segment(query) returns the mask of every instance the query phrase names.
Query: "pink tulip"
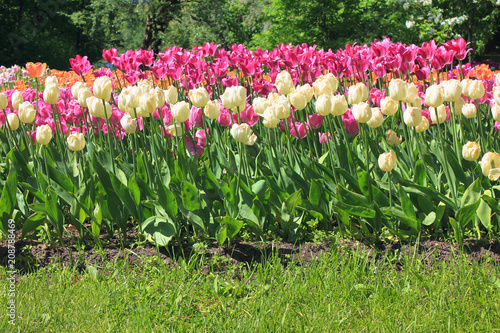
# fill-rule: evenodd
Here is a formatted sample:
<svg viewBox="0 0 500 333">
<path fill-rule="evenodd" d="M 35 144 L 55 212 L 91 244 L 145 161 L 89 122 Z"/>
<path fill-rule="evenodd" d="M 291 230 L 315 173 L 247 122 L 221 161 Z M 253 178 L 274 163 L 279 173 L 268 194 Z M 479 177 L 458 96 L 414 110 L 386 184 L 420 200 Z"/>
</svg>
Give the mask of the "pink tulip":
<svg viewBox="0 0 500 333">
<path fill-rule="evenodd" d="M 323 116 L 317 113 L 316 113 L 312 115 L 309 115 L 309 119 L 310 125 L 312 129 L 316 129 L 320 128 L 323 122 Z"/>
<path fill-rule="evenodd" d="M 69 61 L 71 65 L 72 70 L 78 75 L 86 75 L 90 70 L 93 67 L 87 59 L 87 56 L 81 57 L 80 55 L 76 55 L 76 57 L 74 58 L 69 59 Z"/>
<path fill-rule="evenodd" d="M 348 109 L 348 111 L 342 115 L 342 120 L 344 124 L 345 129 L 347 133 L 353 135 L 357 135 L 359 132 L 359 128 L 358 123 L 355 119 L 350 109 Z"/>
<path fill-rule="evenodd" d="M 318 133 L 319 137 L 319 143 L 322 144 L 327 144 L 329 139 L 330 140 L 331 140 L 331 136 L 330 132 L 326 133 Z"/>
</svg>

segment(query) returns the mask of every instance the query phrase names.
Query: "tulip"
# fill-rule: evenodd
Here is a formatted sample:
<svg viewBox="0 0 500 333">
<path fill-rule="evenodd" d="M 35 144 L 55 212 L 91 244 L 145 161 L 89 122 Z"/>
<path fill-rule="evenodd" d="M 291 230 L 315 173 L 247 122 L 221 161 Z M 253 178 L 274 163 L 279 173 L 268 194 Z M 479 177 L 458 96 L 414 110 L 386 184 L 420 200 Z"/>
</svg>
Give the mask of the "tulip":
<svg viewBox="0 0 500 333">
<path fill-rule="evenodd" d="M 383 114 L 381 113 L 380 108 L 376 107 L 377 108 L 371 108 L 371 115 L 372 113 L 370 120 L 367 121 L 367 125 L 371 128 L 377 128 L 381 126 L 384 120 Z"/>
<path fill-rule="evenodd" d="M 491 180 L 496 181 L 500 176 L 500 154 L 493 152 L 486 152 L 488 153 L 484 154 L 482 159 L 479 163 L 481 166 L 482 171 L 483 175 L 487 177 Z"/>
<path fill-rule="evenodd" d="M 231 132 L 232 137 L 237 141 L 243 143 L 247 145 L 253 145 L 257 139 L 256 135 L 252 132 L 251 128 L 248 124 L 244 123 L 242 124 L 233 124 L 233 125 L 230 132 Z"/>
<path fill-rule="evenodd" d="M 259 115 L 262 115 L 267 107 L 271 106 L 271 101 L 268 99 L 260 97 L 258 97 L 253 99 L 253 103 L 252 105 L 255 113 Z"/>
<path fill-rule="evenodd" d="M 494 99 L 496 103 L 500 105 L 500 86 L 498 86 L 493 88 L 492 93 Z"/>
<path fill-rule="evenodd" d="M 413 101 L 412 103 L 411 101 L 411 106 L 414 107 L 422 108 L 422 101 L 420 97 L 416 97 Z"/>
<path fill-rule="evenodd" d="M 396 132 L 390 129 L 389 129 L 386 134 L 386 140 L 389 145 L 394 146 L 398 146 L 402 141 L 402 136 L 397 136 Z"/>
<path fill-rule="evenodd" d="M 82 87 L 82 88 L 78 90 L 78 102 L 81 107 L 88 107 L 87 103 L 87 99 L 91 97 L 92 97 L 92 93 L 90 89 L 86 87 Z"/>
<path fill-rule="evenodd" d="M 172 136 L 176 136 L 179 137 L 183 135 L 184 129 L 184 124 L 180 122 L 177 122 L 168 126 L 167 125 L 167 130 Z"/>
<path fill-rule="evenodd" d="M 232 109 L 234 108 L 245 104 L 247 96 L 246 90 L 244 87 L 240 86 L 232 86 L 227 88 L 221 97 L 221 100 L 223 104 L 226 109 Z"/>
<path fill-rule="evenodd" d="M 445 106 L 442 104 L 436 108 L 432 107 L 429 107 L 429 110 L 431 117 L 432 122 L 435 124 L 439 122 L 439 124 L 443 123 L 446 119 L 447 115 Z"/>
<path fill-rule="evenodd" d="M 332 99 L 331 101 L 332 96 L 323 94 L 324 95 L 321 95 L 317 98 L 315 108 L 316 106 L 316 112 L 322 116 L 325 116 L 332 113 L 333 112 L 333 108 Z"/>
<path fill-rule="evenodd" d="M 98 98 L 103 100 L 107 102 L 111 99 L 112 87 L 112 83 L 109 77 L 107 76 L 101 76 L 95 80 L 93 87 L 94 95 Z"/>
<path fill-rule="evenodd" d="M 24 99 L 21 92 L 17 90 L 15 90 L 11 97 L 12 105 L 13 109 L 19 109 L 19 105 L 24 102 Z"/>
<path fill-rule="evenodd" d="M 76 133 L 69 135 L 67 139 L 67 143 L 70 150 L 74 151 L 78 151 L 82 150 L 85 146 L 85 138 L 83 134 L 84 133 Z"/>
<path fill-rule="evenodd" d="M 416 126 L 415 125 L 415 129 L 416 133 L 421 133 L 426 131 L 430 126 L 429 120 L 425 117 L 422 117 L 422 119 L 420 123 Z"/>
<path fill-rule="evenodd" d="M 471 103 L 466 103 L 462 108 L 462 113 L 466 118 L 471 119 L 475 117 L 477 113 L 477 110 L 475 105 Z"/>
<path fill-rule="evenodd" d="M 50 77 L 47 77 L 45 81 L 45 85 L 46 87 L 52 85 L 59 86 L 58 80 L 57 77 L 53 76 L 48 76 Z"/>
<path fill-rule="evenodd" d="M 277 117 L 276 106 L 270 106 L 264 112 L 262 116 L 264 117 L 263 124 L 266 128 L 274 128 L 279 125 L 280 119 Z"/>
<path fill-rule="evenodd" d="M 9 128 L 13 131 L 17 130 L 19 127 L 19 118 L 17 114 L 13 113 L 9 113 L 7 116 L 7 122 L 9 126 Z"/>
<path fill-rule="evenodd" d="M 318 98 L 323 95 L 331 95 L 335 92 L 330 84 L 324 76 L 319 76 L 313 84 L 313 87 L 314 95 Z"/>
<path fill-rule="evenodd" d="M 4 93 L 0 93 L 0 110 L 4 110 L 8 105 L 8 100 L 5 94 Z"/>
<path fill-rule="evenodd" d="M 129 114 L 125 113 L 122 117 L 120 121 L 120 123 L 125 132 L 129 134 L 136 132 L 137 128 L 137 120 L 132 118 Z"/>
<path fill-rule="evenodd" d="M 148 93 L 141 95 L 139 99 L 139 106 L 137 109 L 137 115 L 141 117 L 150 117 L 150 116 L 156 109 L 158 103 L 155 95 L 154 92 L 148 92 Z"/>
<path fill-rule="evenodd" d="M 205 115 L 210 119 L 216 119 L 220 114 L 220 105 L 218 101 L 214 100 L 215 101 L 210 101 L 205 105 L 204 110 L 203 109 Z"/>
<path fill-rule="evenodd" d="M 396 156 L 395 154 L 392 150 L 388 153 L 386 153 L 379 155 L 378 162 L 378 164 L 381 170 L 385 172 L 389 172 L 392 171 L 395 166 L 396 162 Z"/>
<path fill-rule="evenodd" d="M 460 81 L 453 79 L 446 81 L 443 82 L 443 90 L 444 100 L 447 101 L 452 102 L 456 102 L 461 98 L 462 92 L 462 86 L 460 82 Z"/>
<path fill-rule="evenodd" d="M 455 102 L 454 107 L 454 115 L 458 116 L 462 114 L 462 109 L 463 107 L 466 103 L 462 97 L 461 97 Z"/>
<path fill-rule="evenodd" d="M 465 79 L 461 81 L 462 89 L 462 94 L 468 97 L 470 97 L 469 94 L 469 88 L 473 80 L 468 78 Z"/>
<path fill-rule="evenodd" d="M 392 79 L 389 84 L 389 88 L 390 98 L 396 101 L 400 101 L 405 100 L 408 96 L 408 86 L 406 82 L 400 79 Z"/>
<path fill-rule="evenodd" d="M 289 94 L 294 88 L 292 77 L 288 71 L 282 71 L 276 76 L 275 85 L 279 93 L 285 95 Z"/>
<path fill-rule="evenodd" d="M 210 100 L 209 97 L 208 91 L 203 87 L 199 87 L 194 89 L 190 90 L 188 95 L 190 100 L 192 104 L 193 105 L 200 108 L 204 107 L 208 102 Z"/>
<path fill-rule="evenodd" d="M 348 106 L 346 99 L 344 95 L 335 95 L 331 97 L 332 107 L 332 115 L 336 116 L 340 116 L 347 112 Z"/>
<path fill-rule="evenodd" d="M 465 160 L 470 161 L 475 161 L 478 159 L 481 152 L 481 149 L 478 143 L 469 141 L 468 143 L 463 146 L 462 151 L 462 155 Z"/>
<path fill-rule="evenodd" d="M 306 107 L 307 103 L 306 97 L 299 91 L 292 91 L 294 92 L 290 92 L 288 96 L 290 102 L 294 107 L 294 108 L 298 110 L 302 110 Z"/>
<path fill-rule="evenodd" d="M 432 85 L 427 88 L 425 98 L 425 103 L 430 106 L 435 107 L 439 106 L 439 105 L 443 104 L 444 100 L 443 92 L 442 91 L 442 87 L 439 85 Z"/>
<path fill-rule="evenodd" d="M 59 101 L 60 91 L 59 87 L 57 85 L 51 84 L 50 85 L 46 85 L 45 89 L 43 93 L 43 98 L 45 102 L 49 104 L 54 105 Z"/>
<path fill-rule="evenodd" d="M 500 73 L 497 73 L 495 76 L 495 84 L 496 86 L 500 86 Z"/>
<path fill-rule="evenodd" d="M 164 92 L 166 104 L 167 103 L 171 105 L 177 103 L 178 99 L 178 92 L 175 86 L 171 86 L 166 90 Z"/>
<path fill-rule="evenodd" d="M 406 125 L 410 127 L 414 127 L 418 125 L 421 122 L 422 118 L 422 110 L 419 108 L 415 107 L 411 107 L 407 109 L 406 109 L 404 113 L 404 121 Z"/>
<path fill-rule="evenodd" d="M 394 100 L 389 97 L 386 97 L 382 99 L 380 103 L 381 105 L 381 110 L 383 114 L 389 116 L 393 115 L 397 112 L 398 108 L 398 102 Z"/>
<path fill-rule="evenodd" d="M 369 121 L 371 119 L 372 113 L 370 106 L 366 103 L 358 103 L 360 104 L 355 104 L 352 109 L 352 113 L 354 117 L 358 123 L 365 123 Z"/>
<path fill-rule="evenodd" d="M 405 102 L 413 104 L 413 103 L 418 96 L 418 90 L 417 86 L 413 83 L 409 84 L 407 84 L 407 96 L 405 100 L 404 100 Z"/>
<path fill-rule="evenodd" d="M 365 84 L 361 83 L 358 83 L 355 85 L 350 86 L 348 90 L 348 94 L 349 104 L 352 105 L 360 103 L 367 100 L 369 95 L 368 89 L 367 88 Z"/>
<path fill-rule="evenodd" d="M 289 117 L 291 112 L 290 108 L 290 104 L 287 98 L 282 95 L 280 95 L 272 101 L 272 106 L 273 104 L 276 108 L 276 114 L 279 119 L 285 119 Z"/>
<path fill-rule="evenodd" d="M 491 107 L 492 116 L 495 121 L 500 121 L 500 106 L 498 104 L 494 103 Z"/>
<path fill-rule="evenodd" d="M 339 83 L 338 78 L 332 73 L 330 72 L 326 74 L 325 73 L 324 77 L 330 86 L 332 90 L 332 92 L 334 92 L 338 89 L 338 85 Z"/>
<path fill-rule="evenodd" d="M 38 62 L 36 64 L 31 62 L 28 62 L 26 65 L 26 69 L 28 73 L 29 76 L 36 78 L 42 77 L 45 73 L 47 64 Z"/>
<path fill-rule="evenodd" d="M 163 107 L 165 104 L 165 96 L 162 89 L 158 86 L 152 90 L 152 92 L 155 96 L 157 102 L 156 107 L 155 109 L 159 109 Z"/>
<path fill-rule="evenodd" d="M 35 119 L 36 115 L 36 111 L 33 105 L 28 101 L 27 101 L 20 104 L 19 107 L 18 115 L 22 123 L 32 123 Z"/>
<path fill-rule="evenodd" d="M 309 103 L 312 99 L 314 93 L 314 89 L 310 85 L 306 83 L 305 85 L 299 86 L 298 86 L 296 90 L 302 93 L 303 96 L 304 94 L 306 101 L 306 103 Z"/>
<path fill-rule="evenodd" d="M 483 82 L 480 80 L 472 80 L 468 88 L 468 96 L 473 99 L 478 99 L 482 98 L 485 94 L 485 88 Z"/>
<path fill-rule="evenodd" d="M 188 103 L 184 101 L 180 101 L 173 105 L 171 110 L 172 116 L 175 120 L 182 123 L 188 120 L 190 115 L 190 110 L 189 105 Z"/>
<path fill-rule="evenodd" d="M 77 99 L 78 99 L 78 93 L 79 89 L 84 88 L 82 87 L 87 87 L 87 85 L 85 83 L 78 81 L 71 87 L 71 92 L 74 98 Z"/>
<path fill-rule="evenodd" d="M 46 145 L 51 141 L 53 134 L 51 129 L 49 125 L 45 124 L 44 125 L 38 126 L 36 130 L 36 141 L 37 143 L 42 145 Z"/>
</svg>

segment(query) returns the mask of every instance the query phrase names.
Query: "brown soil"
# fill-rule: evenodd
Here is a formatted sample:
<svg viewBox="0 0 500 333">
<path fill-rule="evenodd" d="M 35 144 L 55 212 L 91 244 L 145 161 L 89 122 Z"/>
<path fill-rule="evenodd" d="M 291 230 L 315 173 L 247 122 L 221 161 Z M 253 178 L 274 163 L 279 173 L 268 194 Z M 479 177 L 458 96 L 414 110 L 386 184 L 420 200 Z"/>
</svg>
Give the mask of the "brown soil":
<svg viewBox="0 0 500 333">
<path fill-rule="evenodd" d="M 240 267 L 250 266 L 256 263 L 260 263 L 276 254 L 283 263 L 296 262 L 310 262 L 322 254 L 337 251 L 341 257 L 350 255 L 355 252 L 367 257 L 369 261 L 387 261 L 399 268 L 403 267 L 406 259 L 415 258 L 424 261 L 425 265 L 431 267 L 437 261 L 443 261 L 448 262 L 461 253 L 459 247 L 448 242 L 433 240 L 424 240 L 417 243 L 383 243 L 373 247 L 358 241 L 343 239 L 334 241 L 327 239 L 319 243 L 309 243 L 295 244 L 284 242 L 239 242 L 229 248 L 220 246 L 215 242 L 197 249 L 189 244 L 176 245 L 168 248 L 160 248 L 158 253 L 156 247 L 147 241 L 138 246 L 136 242 L 138 234 L 134 231 L 130 231 L 124 241 L 123 251 L 117 238 L 109 239 L 102 238 L 103 250 L 87 245 L 80 252 L 69 238 L 66 246 L 45 244 L 34 241 L 22 241 L 16 242 L 16 269 L 22 274 L 57 263 L 83 270 L 90 265 L 102 270 L 108 262 L 120 261 L 128 263 L 130 267 L 140 269 L 141 263 L 145 260 L 158 258 L 165 263 L 170 266 L 179 258 L 188 258 L 195 254 L 205 256 L 205 262 L 212 262 L 211 268 L 225 271 L 230 262 Z M 486 260 L 500 264 L 500 242 L 496 240 L 467 240 L 462 253 L 469 260 L 478 262 Z M 3 242 L 0 246 L 0 265 L 7 266 L 7 244 Z M 89 240 L 88 244 L 95 244 L 93 240 Z M 208 272 L 208 266 L 203 270 Z M 213 265 L 215 261 L 217 268 Z"/>
</svg>

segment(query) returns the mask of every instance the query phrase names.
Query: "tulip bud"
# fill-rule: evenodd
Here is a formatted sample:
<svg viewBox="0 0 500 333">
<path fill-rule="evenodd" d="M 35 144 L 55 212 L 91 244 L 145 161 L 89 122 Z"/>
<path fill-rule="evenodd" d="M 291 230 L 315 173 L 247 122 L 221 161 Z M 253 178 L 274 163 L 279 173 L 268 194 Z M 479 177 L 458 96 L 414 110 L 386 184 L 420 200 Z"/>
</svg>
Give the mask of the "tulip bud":
<svg viewBox="0 0 500 333">
<path fill-rule="evenodd" d="M 492 116 L 495 121 L 500 121 L 500 106 L 496 103 L 491 106 L 491 108 Z"/>
<path fill-rule="evenodd" d="M 306 101 L 306 103 L 309 103 L 312 99 L 314 92 L 313 88 L 308 84 L 306 83 L 305 85 L 299 86 L 297 87 L 297 91 L 301 92 L 305 97 Z"/>
<path fill-rule="evenodd" d="M 500 86 L 500 73 L 497 73 L 495 76 L 495 84 L 496 86 Z"/>
<path fill-rule="evenodd" d="M 53 134 L 51 129 L 49 125 L 45 124 L 44 125 L 38 126 L 36 130 L 36 141 L 37 143 L 42 145 L 46 145 L 51 141 Z"/>
<path fill-rule="evenodd" d="M 478 143 L 469 141 L 468 143 L 463 146 L 462 153 L 463 158 L 468 161 L 475 161 L 478 159 L 481 152 L 481 149 Z"/>
<path fill-rule="evenodd" d="M 188 120 L 190 115 L 190 108 L 188 103 L 184 101 L 180 101 L 173 105 L 171 109 L 171 113 L 173 118 L 177 121 L 182 123 Z"/>
<path fill-rule="evenodd" d="M 239 142 L 243 143 L 247 145 L 253 145 L 257 139 L 256 135 L 252 132 L 251 128 L 248 124 L 244 123 L 242 124 L 233 124 L 232 128 L 231 129 L 231 134 L 234 139 Z"/>
<path fill-rule="evenodd" d="M 60 94 L 60 90 L 58 86 L 56 85 L 51 85 L 53 84 L 46 86 L 43 93 L 43 98 L 47 104 L 55 105 L 58 102 Z"/>
<path fill-rule="evenodd" d="M 89 112 L 93 117 L 105 119 L 107 117 L 105 116 L 110 117 L 112 112 L 112 108 L 110 104 L 106 102 L 105 103 L 106 109 L 105 111 L 104 106 L 102 101 L 103 100 L 93 96 L 89 98 L 88 98 L 86 102 L 88 106 Z"/>
<path fill-rule="evenodd" d="M 184 124 L 181 122 L 177 122 L 168 126 L 167 125 L 167 130 L 172 136 L 176 136 L 179 137 L 183 135 L 184 129 Z"/>
<path fill-rule="evenodd" d="M 84 133 L 76 133 L 69 135 L 67 139 L 67 143 L 70 150 L 74 151 L 78 151 L 82 150 L 85 146 L 85 138 L 83 134 Z"/>
<path fill-rule="evenodd" d="M 8 100 L 5 94 L 4 93 L 0 93 L 0 110 L 4 110 L 8 105 Z"/>
<path fill-rule="evenodd" d="M 13 113 L 9 113 L 8 115 L 7 113 L 7 118 L 8 128 L 13 131 L 17 130 L 19 127 L 19 118 L 17 114 Z"/>
<path fill-rule="evenodd" d="M 81 107 L 88 107 L 87 103 L 87 99 L 91 97 L 92 97 L 92 93 L 90 89 L 86 87 L 82 87 L 82 88 L 78 90 L 78 102 Z"/>
<path fill-rule="evenodd" d="M 175 86 L 171 86 L 166 90 L 164 92 L 166 104 L 167 103 L 171 105 L 177 103 L 178 99 L 178 92 Z"/>
<path fill-rule="evenodd" d="M 381 113 L 380 108 L 376 107 L 371 109 L 372 113 L 370 120 L 368 120 L 367 125 L 371 128 L 377 128 L 381 126 L 384 120 L 383 114 Z"/>
<path fill-rule="evenodd" d="M 294 91 L 289 93 L 288 97 L 291 104 L 292 105 L 293 105 L 296 110 L 302 110 L 306 107 L 307 103 L 306 98 L 300 91 Z"/>
<path fill-rule="evenodd" d="M 461 81 L 462 89 L 462 94 L 468 97 L 470 97 L 469 94 L 469 88 L 473 80 L 466 78 Z"/>
<path fill-rule="evenodd" d="M 142 95 L 148 93 L 153 89 L 153 85 L 151 81 L 144 79 L 137 81 L 137 87 L 139 90 L 139 94 Z"/>
<path fill-rule="evenodd" d="M 382 111 L 384 115 L 390 116 L 395 114 L 397 112 L 398 108 L 398 102 L 394 100 L 389 97 L 386 97 L 380 100 L 382 101 L 380 102 L 381 106 L 381 111 Z"/>
<path fill-rule="evenodd" d="M 439 124 L 443 123 L 446 119 L 447 115 L 445 106 L 442 104 L 436 108 L 432 107 L 429 107 L 429 110 L 432 122 L 435 124 L 439 121 Z"/>
<path fill-rule="evenodd" d="M 402 141 L 402 136 L 397 136 L 396 132 L 392 131 L 394 130 L 389 129 L 387 132 L 386 136 L 386 140 L 389 145 L 394 146 L 398 146 Z"/>
<path fill-rule="evenodd" d="M 358 123 L 365 123 L 369 121 L 371 119 L 372 113 L 370 106 L 366 103 L 358 103 L 360 104 L 355 104 L 352 109 L 352 113 L 354 117 Z"/>
<path fill-rule="evenodd" d="M 475 105 L 471 103 L 466 103 L 462 108 L 462 113 L 466 118 L 471 119 L 475 117 L 477 113 L 477 110 Z"/>
<path fill-rule="evenodd" d="M 401 101 L 406 99 L 408 95 L 408 87 L 406 82 L 400 79 L 392 79 L 389 84 L 389 88 L 390 98 L 396 101 Z"/>
<path fill-rule="evenodd" d="M 367 88 L 365 84 L 361 83 L 357 83 L 356 85 L 350 86 L 348 90 L 348 94 L 349 104 L 352 105 L 360 103 L 367 100 L 369 95 L 368 89 Z"/>
<path fill-rule="evenodd" d="M 443 94 L 445 101 L 453 102 L 457 102 L 461 97 L 462 93 L 462 86 L 460 82 L 460 81 L 453 79 L 447 81 L 443 81 Z"/>
<path fill-rule="evenodd" d="M 276 113 L 276 107 L 274 106 L 270 106 L 264 111 L 263 116 L 264 120 L 263 121 L 263 125 L 267 128 L 274 128 L 279 124 L 280 120 L 277 116 Z"/>
<path fill-rule="evenodd" d="M 12 105 L 13 109 L 19 109 L 19 105 L 24 102 L 24 97 L 23 99 L 22 93 L 17 90 L 15 90 L 11 97 Z"/>
<path fill-rule="evenodd" d="M 388 153 L 386 153 L 379 155 L 378 162 L 378 164 L 381 170 L 385 172 L 389 172 L 392 171 L 395 166 L 396 162 L 396 157 L 395 153 L 392 150 Z"/>
<path fill-rule="evenodd" d="M 285 95 L 289 94 L 294 88 L 294 86 L 292 78 L 289 72 L 287 71 L 282 71 L 276 76 L 275 85 L 277 89 L 277 90 L 280 94 Z"/>
<path fill-rule="evenodd" d="M 261 115 L 262 115 L 267 107 L 271 106 L 271 101 L 265 98 L 259 97 L 253 99 L 253 109 L 256 114 Z"/>
<path fill-rule="evenodd" d="M 492 152 L 486 152 L 488 153 L 484 154 L 482 159 L 479 163 L 481 166 L 482 171 L 483 175 L 489 178 L 490 180 L 495 181 L 500 177 L 500 154 Z"/>
<path fill-rule="evenodd" d="M 218 101 L 216 100 L 212 101 L 210 101 L 205 105 L 204 110 L 204 114 L 210 119 L 216 119 L 220 114 L 220 106 Z"/>
<path fill-rule="evenodd" d="M 321 95 L 317 98 L 316 103 L 316 112 L 322 116 L 325 116 L 332 113 L 333 112 L 333 108 L 332 99 L 331 101 L 332 96 L 328 95 Z"/>
<path fill-rule="evenodd" d="M 36 115 L 36 111 L 33 105 L 28 101 L 27 101 L 20 104 L 19 107 L 18 115 L 22 123 L 32 123 L 35 119 Z"/>
<path fill-rule="evenodd" d="M 102 76 L 97 78 L 94 82 L 93 89 L 94 95 L 98 98 L 107 101 L 108 103 L 111 98 L 112 88 L 112 83 L 109 77 L 107 76 Z"/>
<path fill-rule="evenodd" d="M 332 115 L 336 116 L 340 116 L 346 113 L 348 109 L 348 105 L 346 99 L 344 95 L 335 95 L 331 97 L 332 107 L 333 107 L 332 111 Z"/>
<path fill-rule="evenodd" d="M 188 95 L 190 100 L 192 104 L 193 105 L 197 107 L 202 108 L 207 104 L 210 99 L 209 100 L 209 95 L 207 90 L 203 87 L 200 87 L 190 90 Z"/>
<path fill-rule="evenodd" d="M 416 126 L 415 125 L 415 129 L 416 133 L 421 133 L 426 131 L 430 126 L 429 120 L 425 117 L 422 117 L 422 119 L 420 123 Z"/>
<path fill-rule="evenodd" d="M 129 134 L 136 132 L 137 128 L 137 123 L 136 119 L 133 119 L 129 114 L 125 113 L 122 117 L 120 121 L 120 123 L 125 132 Z"/>
<path fill-rule="evenodd" d="M 331 85 L 324 76 L 319 76 L 313 84 L 313 88 L 314 94 L 318 99 L 321 95 L 332 95 L 334 92 Z"/>
<path fill-rule="evenodd" d="M 239 106 L 244 105 L 246 102 L 247 95 L 246 90 L 244 87 L 240 86 L 233 86 L 227 88 L 221 97 L 221 100 L 223 104 L 226 109 L 232 109 Z M 242 111 L 244 110 L 239 110 Z"/>
<path fill-rule="evenodd" d="M 324 76 L 331 88 L 333 93 L 338 89 L 338 86 L 339 82 L 337 78 L 333 73 L 330 72 L 324 75 Z"/>
<path fill-rule="evenodd" d="M 485 88 L 482 80 L 472 80 L 468 89 L 469 97 L 473 99 L 478 99 L 482 98 L 485 94 Z"/>
<path fill-rule="evenodd" d="M 422 118 L 422 112 L 420 108 L 412 107 L 405 109 L 404 116 L 404 121 L 406 125 L 410 127 L 414 127 L 418 125 L 421 122 Z"/>
<path fill-rule="evenodd" d="M 439 105 L 443 104 L 444 100 L 443 92 L 442 91 L 442 87 L 439 85 L 432 85 L 427 88 L 425 98 L 425 103 L 430 106 L 435 107 L 439 106 Z"/>
</svg>

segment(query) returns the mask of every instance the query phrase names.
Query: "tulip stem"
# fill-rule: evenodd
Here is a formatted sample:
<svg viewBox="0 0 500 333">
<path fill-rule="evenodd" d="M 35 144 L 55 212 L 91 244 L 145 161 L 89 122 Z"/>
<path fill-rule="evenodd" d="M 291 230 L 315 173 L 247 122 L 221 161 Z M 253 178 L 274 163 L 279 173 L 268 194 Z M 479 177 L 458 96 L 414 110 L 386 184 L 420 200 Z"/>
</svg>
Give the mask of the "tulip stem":
<svg viewBox="0 0 500 333">
<path fill-rule="evenodd" d="M 15 142 L 13 138 L 12 137 L 12 131 L 10 125 L 8 121 L 7 114 L 4 108 L 5 123 L 7 127 L 8 131 L 7 136 L 7 140 L 9 148 L 9 150 L 12 150 L 11 141 L 10 143 L 9 137 L 13 142 L 15 147 Z"/>
<path fill-rule="evenodd" d="M 110 127 L 107 113 L 105 101 L 103 99 L 102 101 L 104 109 L 105 118 L 108 132 L 107 134 L 107 138 L 110 151 L 112 159 L 112 163 L 113 173 L 115 173 L 116 175 L 115 162 L 115 157 L 114 148 L 112 145 L 110 135 Z"/>
<path fill-rule="evenodd" d="M 457 204 L 457 199 L 454 186 L 453 187 L 453 182 L 451 182 L 450 174 L 449 169 L 449 165 L 446 161 L 444 145 L 443 141 L 442 132 L 439 122 L 439 121 L 436 124 L 436 125 L 438 129 L 438 139 L 440 143 L 442 152 L 443 162 L 443 166 L 445 173 L 446 177 L 450 187 L 450 191 L 455 204 Z"/>
<path fill-rule="evenodd" d="M 478 100 L 476 99 L 477 116 L 479 129 L 480 133 L 480 144 L 481 150 L 483 153 L 486 152 L 486 151 L 484 143 L 484 132 L 482 124 L 482 114 L 480 110 L 480 105 Z"/>
</svg>

